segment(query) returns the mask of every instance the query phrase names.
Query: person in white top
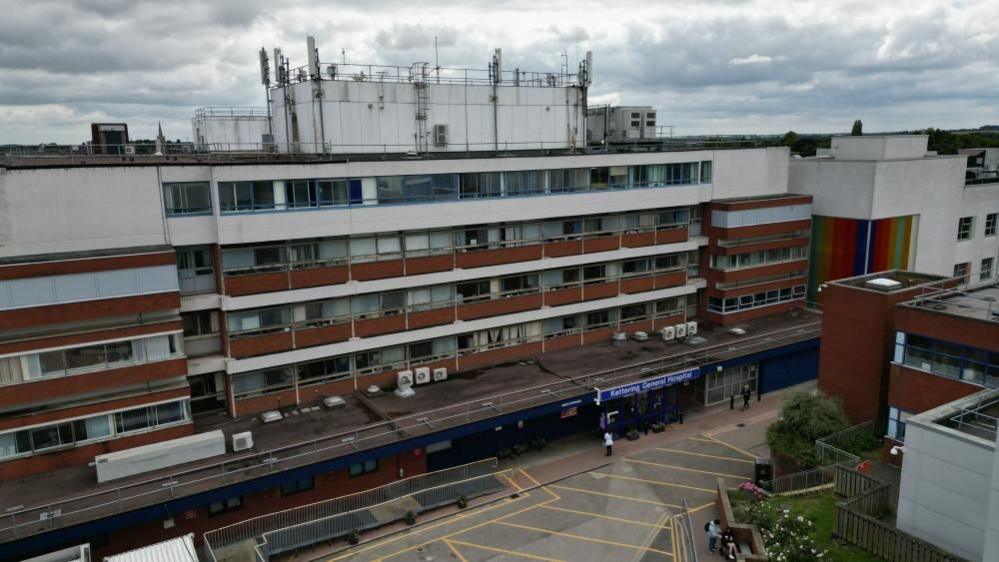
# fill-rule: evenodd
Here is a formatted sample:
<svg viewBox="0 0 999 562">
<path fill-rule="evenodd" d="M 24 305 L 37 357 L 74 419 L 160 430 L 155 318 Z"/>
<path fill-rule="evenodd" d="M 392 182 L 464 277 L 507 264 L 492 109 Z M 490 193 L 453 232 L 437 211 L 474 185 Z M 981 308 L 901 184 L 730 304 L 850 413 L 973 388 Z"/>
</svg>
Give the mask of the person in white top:
<svg viewBox="0 0 999 562">
<path fill-rule="evenodd" d="M 607 430 L 604 435 L 604 443 L 606 450 L 605 456 L 611 456 L 612 454 L 613 438 L 612 434 Z"/>
</svg>

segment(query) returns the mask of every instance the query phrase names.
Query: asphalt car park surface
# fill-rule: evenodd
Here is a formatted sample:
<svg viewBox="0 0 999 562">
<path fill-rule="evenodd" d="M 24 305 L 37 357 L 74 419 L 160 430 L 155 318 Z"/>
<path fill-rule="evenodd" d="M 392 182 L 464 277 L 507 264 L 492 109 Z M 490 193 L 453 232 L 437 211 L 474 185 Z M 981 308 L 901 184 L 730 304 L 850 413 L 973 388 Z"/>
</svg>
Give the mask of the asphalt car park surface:
<svg viewBox="0 0 999 562">
<path fill-rule="evenodd" d="M 752 477 L 755 455 L 706 434 L 648 450 L 626 457 L 611 457 L 604 466 L 541 486 L 527 470 L 517 469 L 504 474 L 514 492 L 508 497 L 483 507 L 470 509 L 414 529 L 368 542 L 323 560 L 336 561 L 456 561 L 468 562 L 534 560 L 561 561 L 619 561 L 642 562 L 677 560 L 676 519 L 685 499 L 693 512 L 713 508 L 718 477 L 733 486 Z M 694 540 L 701 540 L 701 535 L 695 527 Z"/>
</svg>

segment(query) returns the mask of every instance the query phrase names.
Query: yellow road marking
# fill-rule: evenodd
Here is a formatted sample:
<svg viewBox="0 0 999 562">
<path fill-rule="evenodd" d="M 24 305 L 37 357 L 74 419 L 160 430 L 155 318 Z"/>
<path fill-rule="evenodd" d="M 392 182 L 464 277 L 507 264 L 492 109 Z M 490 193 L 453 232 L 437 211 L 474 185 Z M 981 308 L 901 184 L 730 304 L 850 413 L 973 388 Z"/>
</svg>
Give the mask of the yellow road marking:
<svg viewBox="0 0 999 562">
<path fill-rule="evenodd" d="M 704 504 L 698 507 L 691 509 L 688 510 L 688 513 L 694 513 L 709 507 L 717 505 L 716 504 L 716 503 L 712 501 Z"/>
<path fill-rule="evenodd" d="M 674 560 L 679 560 L 679 556 L 677 542 L 678 533 L 676 531 L 677 521 L 676 517 L 670 517 L 671 527 L 671 544 L 673 555 Z"/>
<path fill-rule="evenodd" d="M 525 558 L 550 562 L 565 562 L 565 561 L 558 559 L 539 556 L 526 553 L 517 552 L 499 548 L 462 541 L 452 540 L 451 543 L 472 548 L 476 548 L 508 555 Z"/>
<path fill-rule="evenodd" d="M 659 525 L 611 516 L 598 514 L 590 512 L 552 506 L 549 505 L 542 508 L 544 509 L 560 511 L 584 515 L 595 518 L 606 519 L 624 523 L 649 527 L 672 530 L 671 528 L 664 525 Z"/>
<path fill-rule="evenodd" d="M 716 438 L 706 434 L 704 435 L 712 442 L 714 442 L 729 448 L 746 456 L 755 460 L 760 456 L 755 454 L 754 454 L 733 445 Z M 696 439 L 695 437 L 690 439 Z"/>
<path fill-rule="evenodd" d="M 620 495 L 590 490 L 561 485 L 551 485 L 550 487 L 564 490 L 615 498 L 630 501 L 668 507 L 672 508 L 683 509 L 680 505 L 671 504 L 650 500 Z"/>
<path fill-rule="evenodd" d="M 633 459 L 623 459 L 627 462 L 648 465 L 662 468 L 701 473 L 726 478 L 745 480 L 750 477 L 744 476 L 740 476 L 703 470 L 683 467 Z"/>
<path fill-rule="evenodd" d="M 525 470 L 522 468 L 518 467 L 518 471 L 520 472 L 527 478 L 537 486 L 541 486 L 542 484 L 538 481 Z"/>
<path fill-rule="evenodd" d="M 406 548 L 381 557 L 376 560 L 382 561 L 424 546 L 440 540 L 448 540 L 453 537 L 501 520 L 510 517 L 535 509 L 558 500 L 550 499 L 533 506 L 529 506 L 514 512 L 495 519 L 476 524 L 466 528 Z"/>
<path fill-rule="evenodd" d="M 461 562 L 469 562 L 455 547 L 450 541 L 444 540 L 445 545 L 454 553 Z"/>
<path fill-rule="evenodd" d="M 382 541 L 380 540 L 375 544 L 366 546 L 357 550 L 352 549 L 347 553 L 328 559 L 328 562 L 333 562 L 349 558 L 368 551 L 433 529 L 460 521 L 459 518 L 448 517 L 446 520 L 426 526 L 422 526 L 399 535 L 393 538 Z M 472 516 L 487 512 L 510 504 L 510 503 L 524 499 L 529 498 L 530 494 L 525 492 L 521 497 L 515 500 L 505 499 L 501 502 L 495 505 L 479 509 L 468 516 Z"/>
<path fill-rule="evenodd" d="M 754 461 L 731 457 L 707 454 L 674 449 L 657 447 L 656 449 L 661 451 L 675 453 L 683 454 L 729 461 L 746 463 L 750 464 L 754 464 Z"/>
<path fill-rule="evenodd" d="M 580 541 L 597 543 L 638 550 L 654 552 L 672 557 L 671 553 L 649 547 L 644 547 L 630 544 L 587 537 L 535 527 L 501 521 L 495 521 L 495 524 L 542 533 L 549 535 L 558 536 L 580 540 Z"/>
<path fill-rule="evenodd" d="M 626 476 L 603 473 L 593 472 L 593 474 L 605 477 L 635 481 L 669 487 L 675 487 L 688 489 L 714 494 L 718 491 L 716 490 L 710 489 L 687 485 L 659 481 Z"/>
<path fill-rule="evenodd" d="M 505 479 L 515 488 L 518 493 L 523 491 L 523 488 L 518 484 L 517 484 L 515 480 L 509 476 L 504 474 L 500 474 L 500 477 L 501 476 Z"/>
</svg>

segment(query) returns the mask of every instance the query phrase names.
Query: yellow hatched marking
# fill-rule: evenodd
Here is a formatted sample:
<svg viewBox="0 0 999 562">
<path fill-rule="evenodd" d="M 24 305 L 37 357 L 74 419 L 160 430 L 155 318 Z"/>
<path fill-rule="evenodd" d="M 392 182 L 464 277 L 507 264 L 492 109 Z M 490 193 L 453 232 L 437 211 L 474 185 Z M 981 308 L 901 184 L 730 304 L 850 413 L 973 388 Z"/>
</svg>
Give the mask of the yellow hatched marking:
<svg viewBox="0 0 999 562">
<path fill-rule="evenodd" d="M 552 506 L 544 506 L 543 509 L 560 511 L 584 515 L 595 518 L 611 520 L 624 523 L 667 530 L 673 531 L 670 526 L 660 525 L 611 516 L 598 514 L 590 512 Z"/>
<path fill-rule="evenodd" d="M 674 487 L 694 490 L 707 493 L 716 494 L 717 490 L 710 489 L 692 486 L 681 484 L 665 482 L 626 476 L 594 472 L 592 474 L 605 477 L 619 479 L 634 481 L 669 487 Z"/>
<path fill-rule="evenodd" d="M 523 488 L 518 484 L 517 484 L 515 480 L 509 476 L 505 474 L 500 474 L 501 477 L 508 481 L 511 486 L 515 488 L 518 493 L 523 491 Z"/>
<path fill-rule="evenodd" d="M 612 541 L 587 537 L 535 527 L 501 521 L 496 521 L 495 524 L 542 533 L 549 535 L 558 536 L 580 540 L 581 541 L 602 544 L 644 551 L 654 552 L 672 557 L 671 553 L 657 549 Z"/>
<path fill-rule="evenodd" d="M 715 472 L 697 469 L 683 467 L 633 459 L 623 459 L 627 462 L 648 465 L 662 468 L 701 473 L 726 478 L 745 480 L 749 477 Z"/>
<path fill-rule="evenodd" d="M 450 541 L 444 540 L 445 545 L 448 547 L 461 562 L 469 562 L 455 547 Z"/>
<path fill-rule="evenodd" d="M 757 459 L 759 455 L 754 454 L 733 445 L 716 438 L 712 436 L 705 434 L 709 441 L 722 445 L 753 459 Z M 693 439 L 698 439 L 696 438 L 690 438 Z"/>
<path fill-rule="evenodd" d="M 541 487 L 544 491 L 551 495 L 556 499 L 562 499 L 559 495 L 549 489 L 549 487 L 543 485 L 526 471 L 522 467 L 517 469 L 528 479 L 537 486 Z"/>
<path fill-rule="evenodd" d="M 682 454 L 722 460 L 735 462 L 739 462 L 751 464 L 754 464 L 755 461 L 731 457 L 707 454 L 674 449 L 657 447 L 656 449 L 661 451 Z"/>
<path fill-rule="evenodd" d="M 683 506 L 639 498 L 602 492 L 561 485 L 552 485 L 551 487 L 559 489 L 573 491 L 582 493 L 602 496 L 615 498 L 629 501 L 673 508 L 682 509 Z"/>
<path fill-rule="evenodd" d="M 512 551 L 500 548 L 488 546 L 462 541 L 453 540 L 449 542 L 457 545 L 480 549 L 508 555 L 512 556 L 544 561 L 551 562 L 566 562 L 563 560 L 539 556 L 531 554 Z"/>
<path fill-rule="evenodd" d="M 376 548 L 382 547 L 386 545 L 433 529 L 460 521 L 460 518 L 450 517 L 443 521 L 415 529 L 397 536 L 393 538 L 382 541 L 381 540 L 374 544 L 366 546 L 357 550 L 352 549 L 347 553 L 328 559 L 329 562 L 333 562 L 349 558 Z M 492 506 L 479 509 L 469 516 L 477 515 L 508 505 L 513 502 L 531 497 L 526 491 L 519 499 L 513 500 L 508 498 L 497 504 Z M 431 540 L 424 544 L 435 541 Z"/>
</svg>

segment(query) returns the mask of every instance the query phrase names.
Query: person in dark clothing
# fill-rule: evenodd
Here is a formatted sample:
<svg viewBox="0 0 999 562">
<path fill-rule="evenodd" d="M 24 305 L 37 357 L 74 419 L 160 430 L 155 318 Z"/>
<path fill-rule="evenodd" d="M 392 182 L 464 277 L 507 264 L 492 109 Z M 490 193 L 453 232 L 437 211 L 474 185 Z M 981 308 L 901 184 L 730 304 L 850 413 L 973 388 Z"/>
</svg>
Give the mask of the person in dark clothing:
<svg viewBox="0 0 999 562">
<path fill-rule="evenodd" d="M 743 405 L 741 410 L 747 410 L 750 406 L 751 392 L 749 386 L 745 385 L 742 391 Z"/>
<path fill-rule="evenodd" d="M 720 551 L 723 557 L 727 560 L 736 560 L 737 548 L 733 529 L 731 527 L 727 527 L 722 534 L 721 539 L 721 549 Z"/>
</svg>

